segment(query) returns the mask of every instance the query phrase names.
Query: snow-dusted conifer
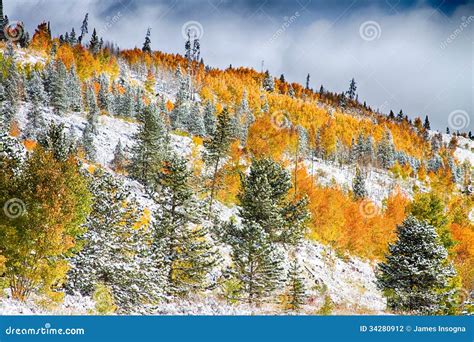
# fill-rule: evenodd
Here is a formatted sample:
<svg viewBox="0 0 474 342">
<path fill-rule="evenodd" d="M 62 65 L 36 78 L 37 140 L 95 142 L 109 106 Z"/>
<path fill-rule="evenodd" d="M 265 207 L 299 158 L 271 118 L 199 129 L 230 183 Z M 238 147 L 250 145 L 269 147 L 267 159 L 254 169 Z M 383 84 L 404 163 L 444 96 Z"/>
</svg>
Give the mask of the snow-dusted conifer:
<svg viewBox="0 0 474 342">
<path fill-rule="evenodd" d="M 168 295 L 185 296 L 192 292 L 197 292 L 205 289 L 212 285 L 207 280 L 208 272 L 216 265 L 217 255 L 210 241 L 207 230 L 201 224 L 201 215 L 202 211 L 199 204 L 195 198 L 190 184 L 192 172 L 188 169 L 186 160 L 173 154 L 163 162 L 163 166 L 157 174 L 156 183 L 156 195 L 154 199 L 159 206 L 155 228 L 155 248 L 159 252 L 157 262 L 160 267 L 167 270 L 167 291 Z M 161 254 L 165 255 L 164 260 Z"/>
<path fill-rule="evenodd" d="M 130 175 L 135 179 L 139 181 L 143 184 L 148 185 L 161 166 L 161 163 L 168 149 L 169 137 L 167 130 L 162 118 L 155 105 L 150 105 L 145 108 L 143 118 L 143 122 L 140 126 L 135 136 L 135 142 L 131 152 L 132 156 L 129 168 Z"/>
<path fill-rule="evenodd" d="M 380 263 L 377 275 L 377 284 L 384 292 L 387 297 L 389 307 L 398 312 L 406 312 L 414 314 L 439 314 L 444 312 L 443 304 L 451 295 L 449 287 L 449 283 L 455 275 L 455 270 L 448 260 L 448 253 L 441 243 L 434 227 L 410 216 L 397 228 L 397 241 L 389 246 L 389 252 L 385 262 Z"/>
<path fill-rule="evenodd" d="M 269 296 L 277 287 L 281 282 L 282 273 L 281 262 L 281 255 L 271 242 L 269 237 L 264 228 L 256 222 L 244 220 L 241 226 L 231 224 L 228 233 L 228 239 L 232 249 L 231 255 L 236 278 L 240 284 L 241 291 L 249 303 L 256 303 Z"/>
<path fill-rule="evenodd" d="M 143 210 L 135 199 L 130 196 L 129 189 L 125 187 L 121 181 L 102 170 L 98 170 L 91 176 L 90 191 L 95 197 L 93 207 L 86 223 L 87 231 L 80 241 L 84 246 L 82 250 L 70 260 L 71 269 L 68 275 L 67 289 L 74 291 L 79 291 L 84 295 L 91 295 L 97 284 L 103 284 L 109 287 L 120 310 L 125 313 L 145 304 L 152 304 L 157 302 L 161 295 L 161 291 L 164 285 L 161 274 L 152 260 L 150 246 L 151 236 L 147 227 L 140 227 L 140 221 Z"/>
</svg>

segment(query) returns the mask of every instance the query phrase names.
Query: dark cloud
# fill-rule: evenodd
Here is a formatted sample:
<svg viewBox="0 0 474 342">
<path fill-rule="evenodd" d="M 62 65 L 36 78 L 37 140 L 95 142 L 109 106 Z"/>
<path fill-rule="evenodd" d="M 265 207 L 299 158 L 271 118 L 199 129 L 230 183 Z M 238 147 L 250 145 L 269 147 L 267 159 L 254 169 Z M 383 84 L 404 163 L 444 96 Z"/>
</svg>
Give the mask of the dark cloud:
<svg viewBox="0 0 474 342">
<path fill-rule="evenodd" d="M 147 27 L 152 27 L 152 48 L 174 53 L 183 51 L 184 40 L 181 33 L 182 27 L 188 21 L 198 21 L 203 28 L 202 53 L 206 63 L 215 66 L 242 65 L 260 69 L 262 64 L 277 76 L 282 72 L 288 80 L 303 83 L 307 73 L 311 73 L 312 87 L 319 88 L 320 84 L 333 91 L 344 91 L 353 76 L 358 82 L 360 99 L 385 112 L 403 110 L 412 117 L 429 115 L 434 127 L 443 130 L 448 124 L 448 114 L 458 109 L 468 112 L 471 118 L 468 129 L 473 130 L 473 76 L 472 53 L 474 18 L 470 17 L 474 7 L 469 1 L 428 0 L 424 1 L 389 0 L 384 1 L 352 0 L 331 1 L 311 0 L 286 1 L 280 0 L 253 1 L 249 0 L 167 1 L 145 0 L 84 0 L 76 1 L 42 0 L 4 0 L 6 11 L 12 19 L 23 19 L 31 32 L 40 20 L 50 20 L 55 34 L 62 33 L 74 26 L 78 30 L 85 12 L 90 12 L 90 26 L 98 29 L 105 39 L 117 42 L 121 47 L 141 46 Z"/>
</svg>

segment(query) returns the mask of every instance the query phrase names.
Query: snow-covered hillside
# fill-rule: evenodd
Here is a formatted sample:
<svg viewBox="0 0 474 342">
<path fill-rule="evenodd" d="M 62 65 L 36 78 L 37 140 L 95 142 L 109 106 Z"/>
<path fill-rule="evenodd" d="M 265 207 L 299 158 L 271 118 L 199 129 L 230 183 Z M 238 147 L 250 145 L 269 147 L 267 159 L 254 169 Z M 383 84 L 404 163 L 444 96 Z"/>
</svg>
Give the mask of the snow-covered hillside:
<svg viewBox="0 0 474 342">
<path fill-rule="evenodd" d="M 348 255 L 344 255 L 318 242 L 305 240 L 293 250 L 288 250 L 282 245 L 277 246 L 283 250 L 285 272 L 289 269 L 290 259 L 296 257 L 303 267 L 302 275 L 308 291 L 308 300 L 301 310 L 301 314 L 318 314 L 323 306 L 330 302 L 332 314 L 382 314 L 386 312 L 386 301 L 375 283 L 375 263 Z M 146 192 L 142 184 L 122 174 L 116 174 L 111 167 L 115 149 L 120 140 L 127 154 L 136 143 L 134 137 L 139 128 L 137 120 L 109 115 L 100 115 L 98 121 L 93 143 L 97 152 L 95 163 L 105 168 L 117 178 L 122 180 L 142 206 L 154 212 L 157 205 Z M 282 314 L 286 312 L 279 307 L 277 300 L 257 306 L 246 304 L 231 304 L 224 299 L 218 289 L 211 289 L 201 296 L 193 296 L 186 300 L 173 299 L 132 313 L 165 314 L 245 315 L 254 314 Z M 96 313 L 94 301 L 89 297 L 67 294 L 62 304 L 45 306 L 40 305 L 41 298 L 33 296 L 27 301 L 23 303 L 11 299 L 7 291 L 4 298 L 0 297 L 0 315 L 25 314 L 54 314 L 63 315 Z M 427 192 L 427 186 L 415 179 L 396 179 L 389 171 L 369 167 L 366 177 L 367 196 L 379 206 L 397 187 L 411 199 L 414 187 Z M 342 166 L 325 160 L 305 160 L 307 170 L 313 173 L 318 183 L 324 186 L 336 184 L 345 190 L 351 190 L 356 168 L 351 165 Z M 86 112 L 70 112 L 65 115 L 57 115 L 50 106 L 44 110 L 45 126 L 50 123 L 63 124 L 65 129 L 73 140 L 81 139 L 88 123 Z M 163 99 L 175 101 L 178 85 L 170 71 L 156 70 L 155 92 Z M 171 134 L 171 146 L 178 155 L 189 158 L 196 149 L 193 139 L 185 135 Z M 146 80 L 146 70 L 132 70 L 121 60 L 120 65 L 120 75 L 127 82 L 142 86 Z M 459 138 L 459 143 L 454 155 L 460 162 L 467 160 L 474 164 L 474 143 L 467 139 Z M 231 265 L 231 247 L 222 243 L 218 247 L 223 260 L 214 271 L 218 275 Z M 219 202 L 215 204 L 220 221 L 227 221 L 238 214 L 237 206 L 229 207 Z M 28 122 L 27 113 L 32 104 L 22 102 L 16 118 L 20 132 L 25 130 Z M 17 57 L 21 64 L 45 63 L 45 59 L 20 49 Z M 449 142 L 451 136 L 443 134 L 443 140 Z M 277 296 L 283 291 L 276 289 Z"/>
</svg>

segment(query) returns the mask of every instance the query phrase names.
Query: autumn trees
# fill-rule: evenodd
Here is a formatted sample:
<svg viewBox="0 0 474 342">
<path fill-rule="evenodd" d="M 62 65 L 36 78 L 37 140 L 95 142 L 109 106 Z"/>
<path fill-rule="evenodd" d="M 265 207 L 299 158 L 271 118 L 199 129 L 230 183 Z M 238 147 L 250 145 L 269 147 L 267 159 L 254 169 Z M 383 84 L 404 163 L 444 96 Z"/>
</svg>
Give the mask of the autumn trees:
<svg viewBox="0 0 474 342">
<path fill-rule="evenodd" d="M 33 291 L 39 291 L 56 300 L 61 298 L 61 289 L 68 267 L 66 256 L 75 249 L 75 239 L 85 231 L 82 225 L 90 209 L 91 198 L 84 179 L 80 174 L 76 159 L 71 156 L 64 160 L 56 159 L 52 151 L 46 151 L 38 146 L 31 155 L 21 164 L 7 157 L 1 157 L 2 171 L 0 194 L 2 203 L 11 203 L 10 211 L 1 211 L 0 216 L 0 233 L 2 237 L 0 244 L 1 253 L 6 258 L 4 276 L 7 280 L 13 297 L 24 301 Z"/>
</svg>

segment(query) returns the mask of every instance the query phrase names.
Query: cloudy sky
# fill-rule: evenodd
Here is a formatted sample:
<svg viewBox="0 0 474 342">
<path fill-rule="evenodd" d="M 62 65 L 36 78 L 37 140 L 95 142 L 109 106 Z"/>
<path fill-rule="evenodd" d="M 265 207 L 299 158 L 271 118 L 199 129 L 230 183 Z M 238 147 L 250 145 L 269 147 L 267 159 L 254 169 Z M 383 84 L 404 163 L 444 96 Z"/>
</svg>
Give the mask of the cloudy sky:
<svg viewBox="0 0 474 342">
<path fill-rule="evenodd" d="M 268 69 L 277 77 L 283 73 L 287 80 L 304 83 L 307 72 L 311 74 L 311 86 L 317 90 L 322 83 L 329 90 L 340 92 L 348 88 L 349 81 L 353 76 L 358 84 L 359 99 L 384 112 L 393 109 L 396 113 L 401 109 L 411 117 L 429 115 L 434 128 L 442 130 L 449 126 L 453 129 L 474 130 L 473 104 L 474 100 L 474 64 L 473 59 L 474 3 L 467 0 L 431 0 L 419 1 L 397 0 L 340 0 L 336 1 L 306 0 L 285 1 L 281 0 L 205 0 L 199 1 L 169 0 L 3 0 L 6 13 L 11 20 L 23 20 L 31 33 L 41 20 L 51 21 L 53 34 L 57 35 L 75 27 L 77 33 L 85 13 L 89 13 L 91 28 L 96 27 L 105 40 L 115 41 L 121 48 L 141 46 L 148 26 L 152 28 L 152 48 L 168 52 L 182 53 L 184 48 L 183 27 L 194 29 L 201 35 L 202 55 L 206 64 L 223 68 L 229 65 Z"/>
</svg>

